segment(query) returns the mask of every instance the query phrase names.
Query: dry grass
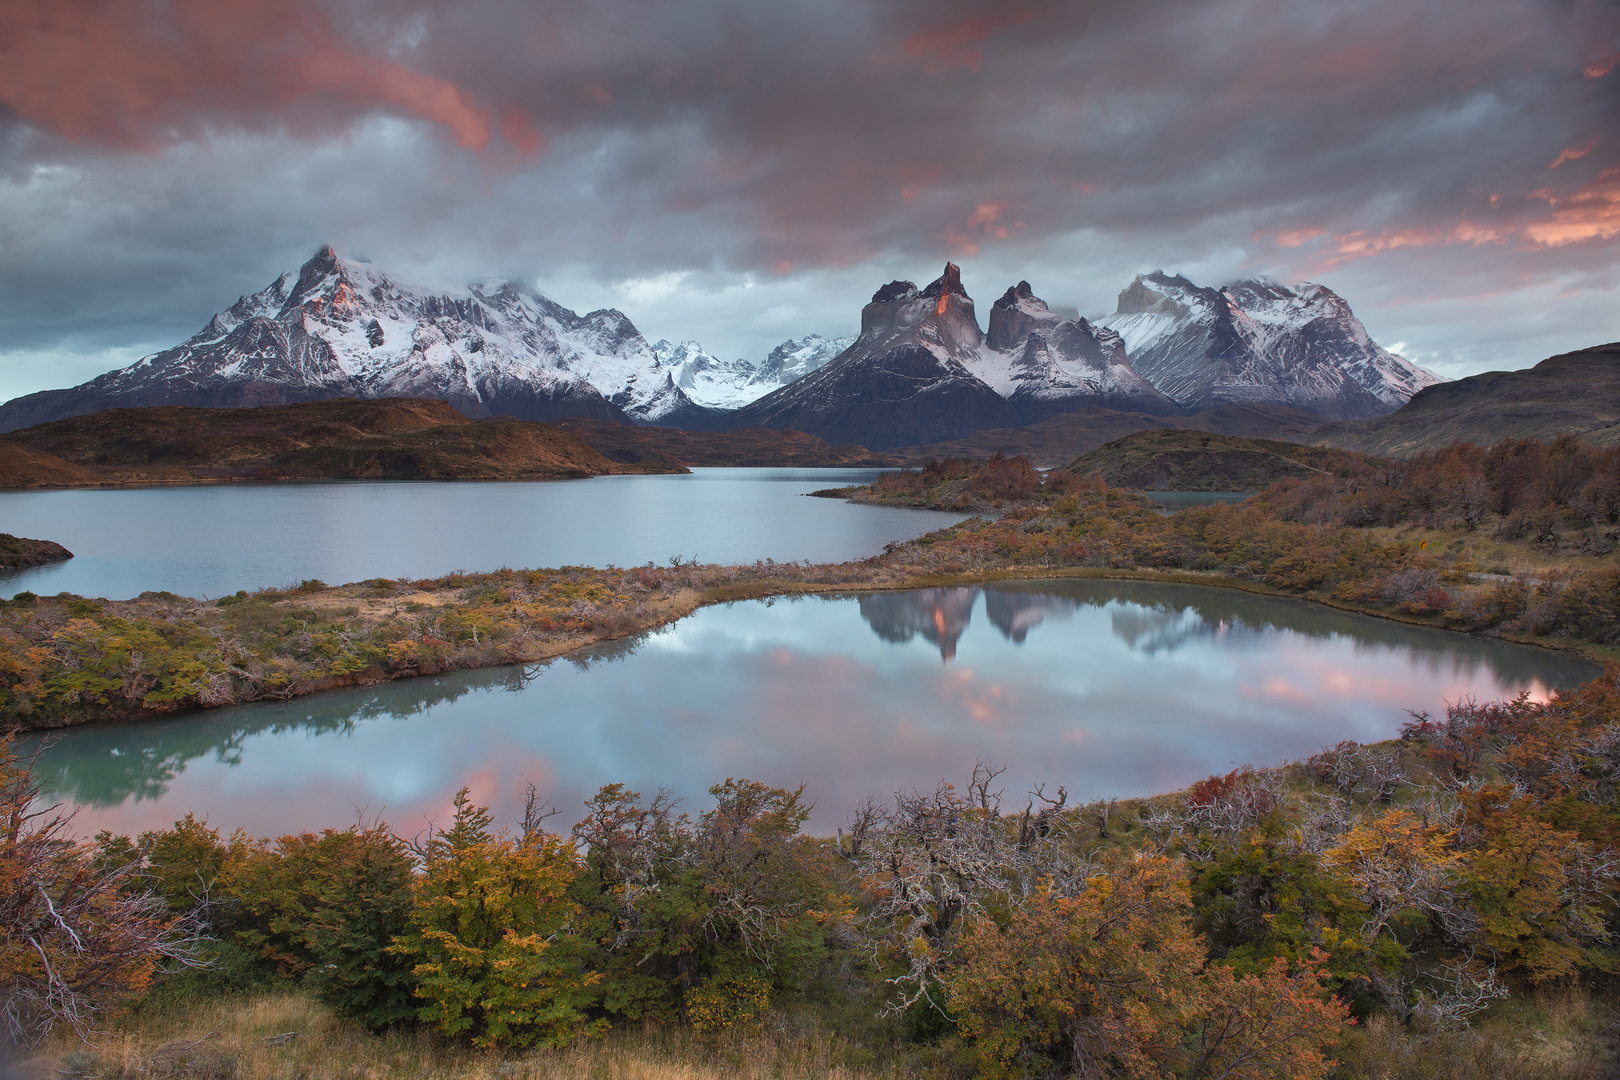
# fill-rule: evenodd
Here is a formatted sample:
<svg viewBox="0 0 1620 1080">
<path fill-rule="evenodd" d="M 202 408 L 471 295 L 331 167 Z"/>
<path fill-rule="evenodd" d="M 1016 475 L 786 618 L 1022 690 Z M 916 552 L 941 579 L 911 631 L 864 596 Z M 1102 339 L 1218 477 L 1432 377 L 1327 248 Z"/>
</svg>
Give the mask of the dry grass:
<svg viewBox="0 0 1620 1080">
<path fill-rule="evenodd" d="M 1335 1074 L 1338 1080 L 1600 1080 L 1620 1076 L 1620 1019 L 1612 1004 L 1576 989 L 1507 1002 L 1469 1029 L 1420 1033 L 1409 1030 L 1391 1016 L 1376 1016 L 1347 1036 L 1336 1053 L 1343 1063 Z"/>
<path fill-rule="evenodd" d="M 686 1028 L 653 1025 L 619 1029 L 598 1040 L 583 1040 L 565 1049 L 499 1053 L 448 1046 L 424 1031 L 373 1035 L 332 1015 L 306 995 L 285 993 L 209 1001 L 131 1017 L 91 1048 L 62 1032 L 15 1069 L 19 1079 L 188 1077 L 200 1080 L 370 1080 L 408 1077 L 429 1080 L 807 1080 L 899 1080 L 920 1075 L 947 1077 L 961 1074 L 949 1061 L 910 1056 L 905 1063 L 880 1064 L 811 1017 L 774 1014 L 761 1028 L 713 1041 L 701 1039 Z"/>
<path fill-rule="evenodd" d="M 1552 551 L 1525 540 L 1509 541 L 1498 538 L 1494 520 L 1471 532 L 1457 526 L 1430 529 L 1412 524 L 1394 527 L 1368 526 L 1361 531 L 1379 542 L 1410 542 L 1427 541 L 1429 554 L 1460 562 L 1471 562 L 1484 572 L 1514 574 L 1524 573 L 1536 578 L 1548 576 L 1551 572 L 1584 573 L 1620 562 L 1620 547 L 1606 554 L 1592 554 L 1579 549 L 1579 545 L 1590 537 L 1589 529 L 1564 526 L 1558 551 Z"/>
</svg>

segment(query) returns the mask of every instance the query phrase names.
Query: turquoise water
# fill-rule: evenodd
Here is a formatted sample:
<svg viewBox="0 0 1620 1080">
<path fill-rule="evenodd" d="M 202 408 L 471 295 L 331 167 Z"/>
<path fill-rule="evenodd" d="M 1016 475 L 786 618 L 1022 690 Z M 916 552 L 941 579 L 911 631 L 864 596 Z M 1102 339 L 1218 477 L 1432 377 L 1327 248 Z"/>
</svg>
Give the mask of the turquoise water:
<svg viewBox="0 0 1620 1080">
<path fill-rule="evenodd" d="M 82 804 L 75 826 L 83 833 L 159 828 L 192 810 L 223 828 L 273 835 L 381 815 L 407 834 L 446 814 L 452 794 L 464 784 L 508 822 L 518 814 L 526 781 L 561 808 L 563 829 L 579 817 L 582 801 L 600 785 L 618 781 L 649 794 L 667 785 L 700 812 L 709 786 L 735 776 L 808 789 L 812 831 L 830 834 L 864 796 L 966 778 L 977 760 L 1005 765 L 1009 800 L 1030 784 L 1065 785 L 1074 799 L 1140 795 L 1169 790 L 1246 763 L 1264 765 L 1304 756 L 1346 738 L 1369 742 L 1396 734 L 1410 709 L 1435 711 L 1460 698 L 1492 699 L 1526 690 L 1539 697 L 1595 676 L 1597 667 L 1563 654 L 1359 616 L 1291 600 L 1199 587 L 1127 582 L 1068 581 L 735 603 L 707 608 L 660 630 L 543 665 L 469 672 L 136 724 L 73 729 L 59 734 L 39 759 L 40 774 L 60 796 Z"/>
<path fill-rule="evenodd" d="M 870 482 L 879 470 L 710 468 L 674 476 L 620 476 L 545 482 L 346 482 L 243 484 L 134 489 L 0 492 L 0 532 L 60 542 L 77 556 L 63 563 L 0 575 L 0 597 L 26 590 L 123 599 L 154 589 L 190 596 L 217 596 L 244 588 L 279 587 L 313 577 L 336 585 L 375 577 L 425 577 L 509 567 L 637 565 L 677 557 L 729 565 L 759 560 L 837 562 L 876 555 L 889 541 L 911 538 L 963 519 L 961 514 L 853 505 L 838 500 L 803 497 L 820 488 Z"/>
</svg>

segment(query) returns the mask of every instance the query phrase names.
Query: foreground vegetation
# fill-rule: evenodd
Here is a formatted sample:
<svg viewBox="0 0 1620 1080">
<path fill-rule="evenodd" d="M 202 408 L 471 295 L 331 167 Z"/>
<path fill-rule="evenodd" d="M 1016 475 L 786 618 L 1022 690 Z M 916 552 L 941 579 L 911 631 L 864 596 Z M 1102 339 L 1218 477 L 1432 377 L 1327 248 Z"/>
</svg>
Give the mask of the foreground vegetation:
<svg viewBox="0 0 1620 1080">
<path fill-rule="evenodd" d="M 24 761 L 0 762 L 0 1021 L 9 1044 L 70 1075 L 788 1076 L 1207 1077 L 1605 1076 L 1616 1057 L 1620 912 L 1620 667 L 1552 702 L 1455 703 L 1444 717 L 1414 716 L 1398 741 L 1366 747 L 1347 742 L 1277 770 L 1240 769 L 1156 799 L 1071 804 L 1063 788 L 1009 798 L 983 764 L 965 782 L 864 802 L 835 839 L 802 836 L 806 794 L 733 778 L 712 787 L 712 803 L 687 814 L 667 796 L 604 786 L 569 829 L 533 797 L 522 820 L 502 829 L 462 791 L 443 830 L 401 838 L 380 821 L 273 839 L 224 835 L 189 816 L 165 831 L 71 842 L 62 817 L 40 812 Z M 73 1041 L 99 1027 L 98 1050 Z"/>
<path fill-rule="evenodd" d="M 1281 481 L 1245 502 L 1160 514 L 1148 499 L 1063 470 L 1042 477 L 1026 458 L 952 459 L 886 475 L 868 489 L 838 490 L 862 501 L 993 513 L 888 549 L 875 559 L 843 564 L 700 565 L 673 560 L 666 566 L 505 570 L 421 580 L 376 579 L 334 588 L 318 581 L 208 600 L 151 592 L 126 602 L 22 593 L 0 608 L 0 725 L 13 729 L 39 728 L 270 699 L 453 669 L 533 661 L 663 624 L 705 603 L 784 593 L 915 587 L 952 581 L 1085 574 L 1193 581 L 1289 595 L 1429 625 L 1581 650 L 1600 658 L 1620 657 L 1620 450 L 1596 452 L 1562 440 L 1452 448 L 1405 462 L 1382 461 L 1340 450 L 1325 451 L 1318 474 Z"/>
</svg>

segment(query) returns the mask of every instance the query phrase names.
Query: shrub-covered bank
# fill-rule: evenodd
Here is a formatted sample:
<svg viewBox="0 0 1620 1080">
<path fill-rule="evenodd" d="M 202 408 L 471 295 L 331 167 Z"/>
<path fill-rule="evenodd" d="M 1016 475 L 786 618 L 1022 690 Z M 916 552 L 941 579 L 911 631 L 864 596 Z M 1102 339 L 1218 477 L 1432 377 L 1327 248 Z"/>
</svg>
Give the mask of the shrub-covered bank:
<svg viewBox="0 0 1620 1080">
<path fill-rule="evenodd" d="M 1431 461 L 1383 463 L 1331 450 L 1318 477 L 1280 482 L 1241 505 L 1204 506 L 1165 516 L 1144 497 L 1061 471 L 1043 477 L 1023 458 L 937 462 L 924 469 L 890 474 L 854 495 L 864 501 L 995 511 L 853 564 L 650 565 L 625 569 L 503 570 L 418 581 L 379 579 L 333 588 L 319 581 L 205 601 L 152 592 L 126 602 L 22 594 L 0 608 L 0 727 L 40 728 L 269 699 L 452 669 L 532 661 L 669 622 L 705 603 L 784 593 L 908 587 L 1010 576 L 1116 575 L 1221 584 L 1301 597 L 1429 625 L 1578 649 L 1605 659 L 1620 655 L 1620 561 L 1612 537 L 1620 534 L 1620 495 L 1605 503 L 1614 456 L 1525 444 L 1516 456 L 1467 448 Z M 1501 457 L 1496 488 L 1486 479 L 1490 455 Z"/>
<path fill-rule="evenodd" d="M 1599 1077 L 1612 1062 L 1620 898 L 1620 669 L 1551 702 L 1457 703 L 1443 717 L 1415 716 L 1399 740 L 1372 746 L 1343 743 L 1297 764 L 1212 777 L 1183 792 L 1131 802 L 1072 802 L 1063 788 L 1009 795 L 983 764 L 963 782 L 866 801 L 834 839 L 801 835 L 808 794 L 731 778 L 698 807 L 609 784 L 574 815 L 550 815 L 537 796 L 522 819 L 502 826 L 461 792 L 452 821 L 403 838 L 379 821 L 274 839 L 224 835 L 191 816 L 158 833 L 70 842 L 60 818 L 33 816 L 26 762 L 0 764 L 0 1017 L 13 1048 L 69 1047 L 68 1031 L 109 1025 L 130 1035 L 121 1056 L 78 1051 L 78 1075 L 271 1075 L 296 1060 L 313 1075 L 356 1075 L 349 1067 L 385 1056 L 483 1075 L 554 1075 L 553 1065 L 624 1047 L 655 1024 L 683 1039 L 758 1055 L 791 1076 L 804 1058 L 873 1075 L 1217 1077 L 1520 1075 Z M 139 1035 L 190 1011 L 233 1026 L 144 1044 Z M 281 1000 L 282 1015 L 247 1034 L 221 1008 Z M 343 1060 L 315 1068 L 298 1040 L 333 1047 Z"/>
</svg>

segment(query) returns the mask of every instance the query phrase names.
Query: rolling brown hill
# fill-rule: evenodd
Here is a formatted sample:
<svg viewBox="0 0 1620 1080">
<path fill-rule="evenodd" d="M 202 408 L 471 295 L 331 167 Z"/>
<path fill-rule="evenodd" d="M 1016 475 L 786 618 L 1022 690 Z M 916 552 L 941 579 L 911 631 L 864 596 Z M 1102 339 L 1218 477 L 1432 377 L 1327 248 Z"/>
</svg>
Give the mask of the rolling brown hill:
<svg viewBox="0 0 1620 1080">
<path fill-rule="evenodd" d="M 1311 442 L 1402 458 L 1463 441 L 1489 445 L 1511 437 L 1550 440 L 1561 434 L 1574 434 L 1593 446 L 1620 446 L 1620 341 L 1555 356 L 1524 370 L 1489 372 L 1429 387 L 1416 394 L 1404 407 L 1382 418 L 1328 423 L 1313 435 Z"/>
<path fill-rule="evenodd" d="M 63 487 L 99 483 L 98 475 L 85 468 L 34 448 L 0 438 L 0 488 Z"/>
<path fill-rule="evenodd" d="M 859 445 L 830 446 L 824 439 L 800 431 L 752 428 L 718 432 L 698 432 L 666 427 L 628 427 L 608 421 L 572 417 L 558 422 L 555 426 L 576 435 L 609 458 L 623 463 L 660 462 L 673 465 L 707 467 L 712 466 L 886 467 L 902 464 L 902 459 L 892 454 L 875 453 Z"/>
<path fill-rule="evenodd" d="M 575 436 L 546 424 L 510 419 L 470 420 L 443 401 L 415 399 L 337 400 L 288 405 L 216 409 L 175 406 L 113 409 L 9 433 L 0 442 L 8 451 L 50 456 L 76 472 L 59 474 L 63 485 L 186 482 L 238 479 L 521 479 L 593 476 L 599 474 L 685 471 L 681 465 L 667 462 L 626 463 L 609 459 Z"/>
<path fill-rule="evenodd" d="M 1254 491 L 1287 477 L 1306 477 L 1317 473 L 1330 449 L 1262 439 L 1246 439 L 1195 430 L 1150 430 L 1137 432 L 1093 450 L 1070 463 L 1064 470 L 1078 475 L 1101 477 L 1111 486 L 1142 490 L 1209 491 Z"/>
<path fill-rule="evenodd" d="M 921 464 L 932 458 L 957 457 L 987 458 L 997 451 L 1010 455 L 1027 454 L 1039 468 L 1060 467 L 1091 450 L 1135 432 L 1147 430 L 1195 430 L 1246 438 L 1265 438 L 1304 443 L 1324 422 L 1321 417 L 1283 406 L 1228 404 L 1186 416 L 1162 416 L 1100 408 L 1087 408 L 1060 414 L 1025 428 L 985 429 L 963 438 L 940 443 L 909 447 L 894 451 L 909 464 Z"/>
</svg>

